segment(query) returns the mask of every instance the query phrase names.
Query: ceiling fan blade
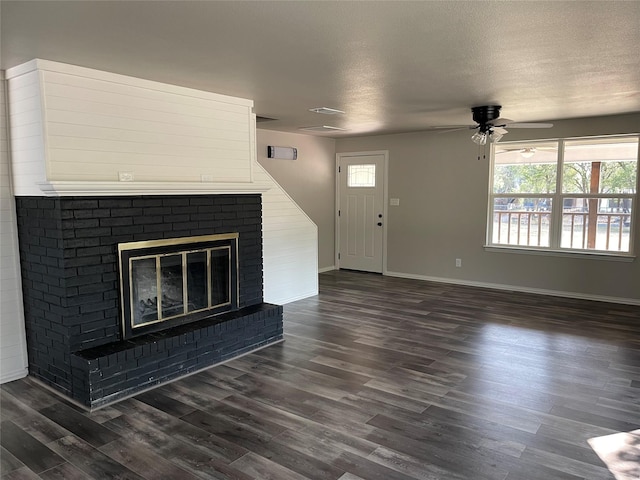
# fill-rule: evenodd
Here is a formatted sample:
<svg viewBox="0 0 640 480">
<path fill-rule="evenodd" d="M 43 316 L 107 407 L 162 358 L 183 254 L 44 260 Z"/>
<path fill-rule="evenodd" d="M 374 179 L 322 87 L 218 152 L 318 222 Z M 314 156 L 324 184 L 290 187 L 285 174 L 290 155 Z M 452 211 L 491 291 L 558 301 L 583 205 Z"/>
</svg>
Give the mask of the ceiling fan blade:
<svg viewBox="0 0 640 480">
<path fill-rule="evenodd" d="M 445 129 L 448 127 L 435 127 L 433 128 L 442 129 L 444 128 L 444 130 L 439 130 L 438 133 L 449 133 L 451 132 L 465 130 L 476 129 L 480 126 L 475 125 L 477 126 L 471 126 L 457 127 Z"/>
<path fill-rule="evenodd" d="M 502 127 L 494 127 L 493 130 L 495 132 L 503 135 L 509 133 L 507 132 L 509 131 Z"/>
<path fill-rule="evenodd" d="M 439 129 L 473 129 L 478 127 L 478 125 L 448 125 L 444 126 L 434 126 L 430 128 Z"/>
<path fill-rule="evenodd" d="M 491 125 L 498 127 L 502 127 L 508 124 L 516 123 L 514 121 L 506 118 L 497 118 L 487 123 L 493 124 Z"/>
<path fill-rule="evenodd" d="M 508 123 L 504 126 L 506 126 L 510 128 L 549 128 L 553 127 L 553 123 L 533 123 L 519 122 L 516 122 L 512 123 Z"/>
</svg>

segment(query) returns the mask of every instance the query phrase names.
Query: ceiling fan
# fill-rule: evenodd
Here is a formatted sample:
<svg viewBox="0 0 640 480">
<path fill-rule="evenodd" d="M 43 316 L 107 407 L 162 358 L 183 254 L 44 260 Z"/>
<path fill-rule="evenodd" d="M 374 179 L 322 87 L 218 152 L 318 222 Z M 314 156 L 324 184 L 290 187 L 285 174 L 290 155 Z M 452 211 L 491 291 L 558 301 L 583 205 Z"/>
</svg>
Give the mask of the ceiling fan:
<svg viewBox="0 0 640 480">
<path fill-rule="evenodd" d="M 550 128 L 554 125 L 551 123 L 523 123 L 499 117 L 501 105 L 489 105 L 487 106 L 479 106 L 471 108 L 473 121 L 477 123 L 475 125 L 459 126 L 435 127 L 438 128 L 447 128 L 451 131 L 466 129 L 477 130 L 471 137 L 472 141 L 478 145 L 486 145 L 487 141 L 494 143 L 499 141 L 508 131 L 505 127 L 514 128 Z"/>
</svg>

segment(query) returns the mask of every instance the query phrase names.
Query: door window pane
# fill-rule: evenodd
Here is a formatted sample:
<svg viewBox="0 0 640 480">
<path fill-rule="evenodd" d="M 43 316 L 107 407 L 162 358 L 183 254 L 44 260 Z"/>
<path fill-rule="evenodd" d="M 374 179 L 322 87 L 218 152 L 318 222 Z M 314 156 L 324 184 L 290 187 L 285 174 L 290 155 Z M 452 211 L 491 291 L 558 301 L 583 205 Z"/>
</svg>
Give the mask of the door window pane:
<svg viewBox="0 0 640 480">
<path fill-rule="evenodd" d="M 366 164 L 364 165 L 348 165 L 347 180 L 347 187 L 375 187 L 375 164 Z"/>
</svg>

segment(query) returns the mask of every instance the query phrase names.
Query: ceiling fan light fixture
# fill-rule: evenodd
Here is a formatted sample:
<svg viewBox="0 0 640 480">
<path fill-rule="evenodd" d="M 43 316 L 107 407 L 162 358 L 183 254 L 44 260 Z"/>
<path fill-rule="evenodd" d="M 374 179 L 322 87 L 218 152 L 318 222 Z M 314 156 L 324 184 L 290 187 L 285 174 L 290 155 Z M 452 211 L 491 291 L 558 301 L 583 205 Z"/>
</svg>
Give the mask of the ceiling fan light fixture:
<svg viewBox="0 0 640 480">
<path fill-rule="evenodd" d="M 526 159 L 533 157 L 536 152 L 536 148 L 534 147 L 525 147 L 527 148 L 522 148 L 519 152 L 520 156 L 521 156 Z"/>
<path fill-rule="evenodd" d="M 475 132 L 471 137 L 472 140 L 475 144 L 480 145 L 485 145 L 487 141 L 487 134 L 483 132 Z"/>
<path fill-rule="evenodd" d="M 496 143 L 500 141 L 502 139 L 503 135 L 504 134 L 495 131 L 491 131 L 489 138 L 492 143 Z"/>
</svg>

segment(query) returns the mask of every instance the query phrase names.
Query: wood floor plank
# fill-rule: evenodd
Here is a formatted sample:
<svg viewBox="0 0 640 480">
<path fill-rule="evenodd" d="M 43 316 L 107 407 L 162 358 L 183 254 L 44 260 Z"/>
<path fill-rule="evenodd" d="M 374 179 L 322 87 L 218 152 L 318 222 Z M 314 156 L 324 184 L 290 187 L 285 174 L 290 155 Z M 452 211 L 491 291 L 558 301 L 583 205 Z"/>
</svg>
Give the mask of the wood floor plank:
<svg viewBox="0 0 640 480">
<path fill-rule="evenodd" d="M 147 480 L 156 480 L 165 479 L 196 480 L 198 477 L 175 465 L 159 454 L 141 446 L 138 442 L 132 442 L 124 439 L 120 439 L 103 446 L 99 448 L 100 451 L 127 468 L 143 477 Z"/>
<path fill-rule="evenodd" d="M 61 465 L 60 465 L 41 473 L 38 477 L 44 480 L 94 480 L 92 479 L 99 480 L 98 478 L 92 477 L 85 472 L 76 467 L 70 463 L 67 462 Z"/>
<path fill-rule="evenodd" d="M 190 423 L 166 414 L 140 401 L 131 399 L 130 405 L 125 409 L 131 413 L 124 418 L 119 417 L 105 424 L 121 436 L 127 436 L 128 426 L 133 425 L 133 434 L 139 432 L 146 442 L 154 452 L 157 448 L 165 455 L 174 455 L 175 450 L 199 449 L 198 455 L 193 455 L 194 461 L 199 461 L 201 454 L 205 454 L 227 464 L 245 454 L 247 450 L 238 445 L 208 431 L 198 428 Z"/>
<path fill-rule="evenodd" d="M 54 451 L 47 446 L 30 435 L 8 419 L 0 424 L 0 443 L 2 447 L 35 473 L 39 473 L 58 465 L 64 463 L 64 459 Z"/>
<path fill-rule="evenodd" d="M 119 463 L 96 449 L 91 445 L 78 437 L 71 435 L 47 444 L 52 450 L 56 451 L 59 455 L 92 478 L 100 479 L 105 478 L 116 478 L 125 480 L 145 480 L 142 476 L 138 475 Z"/>
<path fill-rule="evenodd" d="M 0 385 L 2 480 L 19 479 L 183 478 L 253 480 L 273 479 L 372 480 L 615 480 L 640 470 L 640 307 L 419 281 L 358 272 L 334 271 L 320 274 L 320 295 L 284 305 L 285 341 L 90 413 L 54 394 L 30 377 Z M 617 439 L 614 451 L 608 442 Z"/>
<path fill-rule="evenodd" d="M 62 403 L 57 403 L 39 410 L 39 413 L 46 417 L 95 447 L 101 446 L 118 438 L 118 436 L 89 417 Z"/>
<path fill-rule="evenodd" d="M 304 480 L 306 477 L 290 470 L 263 457 L 252 453 L 249 453 L 233 463 L 232 466 L 245 473 L 252 478 L 268 480 Z"/>
<path fill-rule="evenodd" d="M 22 462 L 9 451 L 4 448 L 5 447 L 0 446 L 0 476 L 6 475 L 13 471 L 21 468 L 25 466 L 23 462 Z"/>
</svg>

